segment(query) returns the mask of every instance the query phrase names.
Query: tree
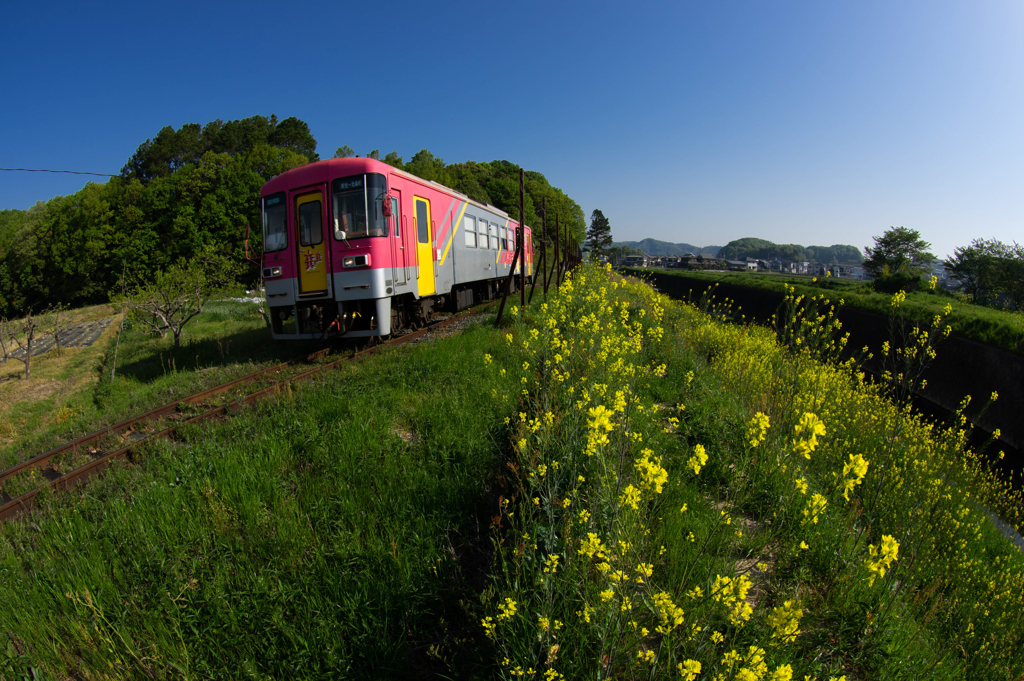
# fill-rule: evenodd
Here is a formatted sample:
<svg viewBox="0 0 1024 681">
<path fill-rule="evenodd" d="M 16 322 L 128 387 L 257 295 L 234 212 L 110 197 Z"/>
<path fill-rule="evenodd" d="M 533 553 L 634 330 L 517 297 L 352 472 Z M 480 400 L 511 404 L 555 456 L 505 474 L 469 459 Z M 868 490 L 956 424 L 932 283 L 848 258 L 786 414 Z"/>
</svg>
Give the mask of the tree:
<svg viewBox="0 0 1024 681">
<path fill-rule="evenodd" d="M 3 353 L 6 358 L 11 357 L 23 362 L 25 369 L 25 376 L 26 380 L 30 379 L 31 362 L 36 333 L 40 326 L 39 320 L 30 313 L 18 320 L 9 320 L 4 317 L 0 317 L 0 338 L 5 339 L 3 346 Z M 15 356 L 12 351 L 15 346 L 23 351 L 21 356 Z M 8 348 L 13 349 L 9 353 Z"/>
<path fill-rule="evenodd" d="M 267 141 L 271 145 L 291 150 L 306 157 L 310 162 L 321 160 L 316 152 L 317 143 L 310 130 L 308 124 L 294 117 L 288 117 L 280 122 L 270 135 Z"/>
<path fill-rule="evenodd" d="M 387 154 L 383 160 L 383 162 L 400 169 L 404 168 L 403 159 L 398 155 L 396 151 L 392 151 Z"/>
<path fill-rule="evenodd" d="M 56 303 L 50 305 L 44 313 L 42 324 L 44 328 L 53 338 L 57 351 L 58 358 L 62 357 L 62 345 L 68 335 L 71 324 L 71 320 L 67 306 L 60 303 Z"/>
<path fill-rule="evenodd" d="M 1012 300 L 1015 309 L 1019 311 L 1024 309 L 1024 246 L 1015 242 L 1012 247 L 1004 245 L 996 264 L 996 286 Z"/>
<path fill-rule="evenodd" d="M 586 236 L 586 243 L 591 253 L 591 259 L 596 260 L 603 256 L 607 256 L 610 252 L 610 248 L 613 240 L 611 233 L 610 223 L 601 210 L 596 209 L 592 212 L 591 219 L 591 224 Z"/>
<path fill-rule="evenodd" d="M 1006 247 L 997 240 L 974 239 L 970 246 L 955 248 L 953 257 L 943 262 L 948 273 L 959 282 L 959 288 L 970 295 L 973 302 L 977 303 L 980 292 L 984 290 L 992 291 L 995 285 L 998 272 L 999 257 Z"/>
<path fill-rule="evenodd" d="M 338 147 L 334 155 L 334 158 L 349 158 L 354 156 L 354 152 L 353 148 L 348 145 L 342 145 L 344 146 Z"/>
<path fill-rule="evenodd" d="M 891 227 L 880 236 L 874 237 L 875 247 L 865 247 L 864 269 L 874 277 L 881 278 L 899 274 L 910 277 L 918 277 L 927 273 L 936 257 L 928 251 L 932 244 L 923 240 L 918 231 L 902 227 Z"/>
<path fill-rule="evenodd" d="M 150 333 L 158 333 L 165 339 L 169 330 L 173 335 L 175 347 L 180 347 L 185 325 L 202 312 L 203 307 L 213 296 L 221 294 L 235 282 L 235 278 L 240 270 L 240 264 L 210 248 L 188 261 L 181 261 L 163 271 L 158 271 L 150 283 L 134 281 L 126 287 L 126 292 L 115 299 L 127 312 L 127 316 L 135 323 L 139 324 Z"/>
</svg>

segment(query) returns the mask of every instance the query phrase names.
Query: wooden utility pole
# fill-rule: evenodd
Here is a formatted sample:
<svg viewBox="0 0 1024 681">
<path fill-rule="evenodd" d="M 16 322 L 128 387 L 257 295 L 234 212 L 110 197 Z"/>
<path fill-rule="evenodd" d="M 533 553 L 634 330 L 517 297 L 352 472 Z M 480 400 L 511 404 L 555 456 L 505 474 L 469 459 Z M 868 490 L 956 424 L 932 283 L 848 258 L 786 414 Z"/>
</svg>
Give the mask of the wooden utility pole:
<svg viewBox="0 0 1024 681">
<path fill-rule="evenodd" d="M 541 215 L 542 219 L 542 232 L 540 241 L 541 245 L 540 256 L 534 263 L 534 270 L 528 302 L 532 304 L 532 297 L 539 278 L 542 280 L 542 290 L 546 300 L 546 290 L 547 286 L 546 271 L 546 199 L 542 199 Z"/>
<path fill-rule="evenodd" d="M 520 266 L 520 282 L 521 304 L 520 309 L 522 315 L 526 304 L 525 292 L 526 260 L 525 225 L 525 175 L 524 170 L 520 167 L 519 180 L 519 222 L 517 244 L 517 250 L 521 250 L 522 254 Z"/>
<path fill-rule="evenodd" d="M 555 291 L 562 291 L 561 279 L 558 273 L 562 266 L 562 252 L 558 248 L 560 241 L 559 236 L 561 235 L 562 229 L 558 224 L 558 213 L 555 213 Z"/>
</svg>

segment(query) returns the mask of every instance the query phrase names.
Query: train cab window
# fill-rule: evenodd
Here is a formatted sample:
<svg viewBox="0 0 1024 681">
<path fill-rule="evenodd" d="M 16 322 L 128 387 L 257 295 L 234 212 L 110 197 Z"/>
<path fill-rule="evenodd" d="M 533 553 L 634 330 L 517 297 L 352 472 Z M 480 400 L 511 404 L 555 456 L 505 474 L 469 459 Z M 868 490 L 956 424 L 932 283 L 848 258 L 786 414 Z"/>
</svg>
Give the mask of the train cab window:
<svg viewBox="0 0 1024 681">
<path fill-rule="evenodd" d="M 365 178 L 362 174 L 358 176 L 336 179 L 332 184 L 333 214 L 333 226 L 335 239 L 349 239 L 366 237 L 366 209 Z"/>
<path fill-rule="evenodd" d="M 463 219 L 463 228 L 466 248 L 476 248 L 477 244 L 476 225 L 476 220 L 474 216 L 465 215 Z"/>
<path fill-rule="evenodd" d="M 264 241 L 264 252 L 278 251 L 287 247 L 286 205 L 284 192 L 267 197 L 262 199 L 263 215 Z"/>
<path fill-rule="evenodd" d="M 489 241 L 489 245 L 491 250 L 499 250 L 498 225 L 489 225 L 488 229 Z"/>
<path fill-rule="evenodd" d="M 484 219 L 479 221 L 477 232 L 478 232 L 477 247 L 486 249 L 488 246 L 488 239 L 487 235 L 488 229 L 488 224 Z"/>
<path fill-rule="evenodd" d="M 298 206 L 299 235 L 300 245 L 305 246 L 311 246 L 320 244 L 323 240 L 322 216 L 322 210 L 321 201 L 316 200 L 303 203 Z"/>
<path fill-rule="evenodd" d="M 333 222 L 335 239 L 356 239 L 371 236 L 388 236 L 388 220 L 383 216 L 382 202 L 386 193 L 386 178 L 380 174 L 374 173 L 335 179 L 332 184 Z"/>
</svg>

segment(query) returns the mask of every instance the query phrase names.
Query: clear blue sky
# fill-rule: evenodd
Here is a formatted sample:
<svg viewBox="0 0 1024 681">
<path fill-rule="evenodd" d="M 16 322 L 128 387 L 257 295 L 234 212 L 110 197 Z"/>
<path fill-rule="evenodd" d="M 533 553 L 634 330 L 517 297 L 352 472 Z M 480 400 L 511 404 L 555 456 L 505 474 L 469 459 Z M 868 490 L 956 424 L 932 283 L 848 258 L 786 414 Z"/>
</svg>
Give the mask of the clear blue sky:
<svg viewBox="0 0 1024 681">
<path fill-rule="evenodd" d="M 804 2 L 261 3 L 10 3 L 0 26 L 4 65 L 0 73 L 0 166 L 117 173 L 136 147 L 164 126 L 261 115 L 295 116 L 309 123 L 323 158 L 345 143 L 360 153 L 395 150 L 406 159 L 423 147 L 448 161 L 505 159 L 542 172 L 590 212 L 599 207 L 610 220 L 615 240 L 657 239 L 708 246 L 751 235 L 782 243 L 867 245 L 892 224 L 918 229 L 939 257 L 979 236 L 1024 243 L 1024 3 L 1008 0 L 892 2 L 891 0 Z M 0 208 L 19 208 L 82 188 L 83 177 L 0 172 Z"/>
</svg>

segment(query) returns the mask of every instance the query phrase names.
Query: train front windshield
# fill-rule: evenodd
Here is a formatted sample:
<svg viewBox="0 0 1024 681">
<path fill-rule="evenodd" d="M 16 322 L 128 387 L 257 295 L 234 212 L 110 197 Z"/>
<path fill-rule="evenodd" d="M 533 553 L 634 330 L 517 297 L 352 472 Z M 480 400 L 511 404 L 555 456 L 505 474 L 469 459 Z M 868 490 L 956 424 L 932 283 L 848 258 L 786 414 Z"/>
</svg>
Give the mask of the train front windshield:
<svg viewBox="0 0 1024 681">
<path fill-rule="evenodd" d="M 382 211 L 382 204 L 386 191 L 386 180 L 383 175 L 375 173 L 336 179 L 332 185 L 334 235 L 336 239 L 353 239 L 388 235 L 388 222 Z"/>
</svg>

